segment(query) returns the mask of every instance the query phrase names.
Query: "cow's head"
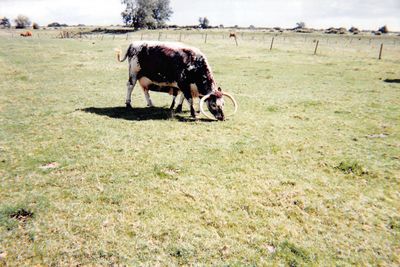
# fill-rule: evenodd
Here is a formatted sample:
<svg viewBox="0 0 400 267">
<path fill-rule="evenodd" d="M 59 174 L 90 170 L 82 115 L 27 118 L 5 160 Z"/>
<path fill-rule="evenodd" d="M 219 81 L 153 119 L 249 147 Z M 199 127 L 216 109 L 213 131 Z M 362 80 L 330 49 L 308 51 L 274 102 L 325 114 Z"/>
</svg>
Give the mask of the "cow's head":
<svg viewBox="0 0 400 267">
<path fill-rule="evenodd" d="M 200 110 L 206 117 L 210 119 L 214 119 L 205 112 L 203 108 L 204 103 L 206 100 L 208 109 L 213 116 L 218 120 L 225 120 L 224 107 L 224 101 L 223 96 L 226 96 L 231 99 L 235 107 L 235 111 L 233 112 L 236 112 L 237 108 L 237 104 L 233 97 L 230 95 L 224 92 L 223 93 L 221 89 L 219 86 L 218 90 L 203 97 L 200 102 Z"/>
</svg>

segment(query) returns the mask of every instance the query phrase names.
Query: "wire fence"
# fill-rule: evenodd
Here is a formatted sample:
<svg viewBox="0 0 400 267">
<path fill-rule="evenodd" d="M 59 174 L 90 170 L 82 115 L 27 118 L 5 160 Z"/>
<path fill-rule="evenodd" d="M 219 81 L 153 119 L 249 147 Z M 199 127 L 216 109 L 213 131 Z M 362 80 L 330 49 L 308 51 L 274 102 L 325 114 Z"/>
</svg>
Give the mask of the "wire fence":
<svg viewBox="0 0 400 267">
<path fill-rule="evenodd" d="M 292 52 L 307 53 L 316 55 L 349 56 L 362 57 L 392 60 L 400 60 L 400 36 L 396 35 L 375 36 L 363 34 L 364 35 L 335 35 L 319 33 L 294 33 L 290 32 L 278 33 L 250 31 L 236 32 L 232 38 L 232 32 L 224 31 L 200 31 L 189 30 L 185 31 L 181 30 L 176 31 L 172 30 L 160 31 L 143 31 L 131 32 L 120 34 L 97 32 L 69 31 L 42 30 L 40 31 L 33 31 L 33 35 L 28 38 L 45 39 L 70 39 L 100 41 L 124 41 L 128 42 L 140 40 L 173 41 L 185 42 L 193 44 L 207 44 L 211 45 L 216 44 L 231 45 L 239 47 L 244 46 L 250 46 L 265 47 L 266 50 L 275 51 L 273 50 Z M 11 38 L 27 38 L 19 35 L 24 31 L 13 30 L 1 31 L 0 36 Z"/>
</svg>

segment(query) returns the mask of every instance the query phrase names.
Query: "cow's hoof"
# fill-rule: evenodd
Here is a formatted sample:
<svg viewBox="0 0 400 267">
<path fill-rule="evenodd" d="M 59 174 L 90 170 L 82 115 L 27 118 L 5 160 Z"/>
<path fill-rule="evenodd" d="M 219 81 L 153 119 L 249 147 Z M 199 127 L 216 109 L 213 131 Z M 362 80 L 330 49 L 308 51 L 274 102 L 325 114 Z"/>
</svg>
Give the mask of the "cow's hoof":
<svg viewBox="0 0 400 267">
<path fill-rule="evenodd" d="M 126 103 L 126 109 L 132 109 L 132 107 L 130 103 Z"/>
<path fill-rule="evenodd" d="M 175 110 L 176 113 L 182 113 L 182 105 L 178 105 L 176 109 Z"/>
</svg>

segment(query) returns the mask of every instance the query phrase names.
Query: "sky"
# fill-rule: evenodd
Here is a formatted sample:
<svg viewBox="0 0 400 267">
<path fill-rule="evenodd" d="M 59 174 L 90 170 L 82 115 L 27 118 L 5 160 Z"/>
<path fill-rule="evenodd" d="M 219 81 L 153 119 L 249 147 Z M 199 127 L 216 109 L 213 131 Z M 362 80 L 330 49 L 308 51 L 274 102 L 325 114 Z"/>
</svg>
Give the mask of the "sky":
<svg viewBox="0 0 400 267">
<path fill-rule="evenodd" d="M 400 31 L 400 0 L 262 0 L 170 0 L 172 8 L 174 12 L 168 24 L 187 25 L 197 25 L 199 17 L 207 17 L 212 25 L 232 26 L 237 25 L 245 27 L 252 25 L 259 27 L 273 27 L 277 26 L 286 28 L 293 27 L 300 21 L 305 22 L 307 27 L 317 28 L 340 27 L 349 28 L 353 26 L 363 29 L 377 30 L 380 26 L 387 25 L 390 31 Z M 71 25 L 77 24 L 94 25 L 100 26 L 122 24 L 120 13 L 124 8 L 120 0 L 0 0 L 0 17 L 4 16 L 13 19 L 20 14 L 28 16 L 32 22 L 36 22 L 40 25 L 46 25 L 52 22 L 65 23 Z"/>
</svg>

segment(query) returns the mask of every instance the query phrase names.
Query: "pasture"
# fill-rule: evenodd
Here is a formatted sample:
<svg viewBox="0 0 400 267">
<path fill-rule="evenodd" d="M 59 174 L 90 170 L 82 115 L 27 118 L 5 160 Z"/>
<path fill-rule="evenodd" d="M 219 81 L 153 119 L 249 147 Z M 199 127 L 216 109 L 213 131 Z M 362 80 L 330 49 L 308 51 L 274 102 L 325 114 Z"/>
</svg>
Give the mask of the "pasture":
<svg viewBox="0 0 400 267">
<path fill-rule="evenodd" d="M 216 266 L 283 265 L 299 266 L 374 265 L 397 266 L 400 261 L 400 37 L 365 38 L 352 40 L 336 36 L 322 36 L 317 55 L 313 55 L 316 36 L 292 34 L 276 39 L 275 48 L 271 50 L 269 39 L 261 35 L 239 39 L 239 45 L 217 33 L 210 32 L 206 43 L 202 34 L 184 36 L 183 42 L 199 47 L 207 56 L 219 85 L 235 96 L 239 104 L 239 113 L 223 122 L 192 121 L 186 103 L 183 114 L 170 119 L 168 109 L 171 99 L 168 94 L 151 93 L 156 108 L 146 108 L 143 93 L 137 84 L 133 92 L 133 110 L 124 109 L 128 65 L 116 62 L 114 48 L 126 49 L 129 43 L 123 35 L 78 39 L 55 39 L 48 36 L 25 38 L 0 33 L 0 265 L 16 266 L 49 265 L 57 266 L 117 264 L 135 266 L 212 265 Z M 385 40 L 383 59 L 377 60 L 380 41 Z M 158 33 L 146 32 L 144 38 L 157 39 Z M 130 35 L 129 40 L 142 38 L 140 32 Z"/>
</svg>

